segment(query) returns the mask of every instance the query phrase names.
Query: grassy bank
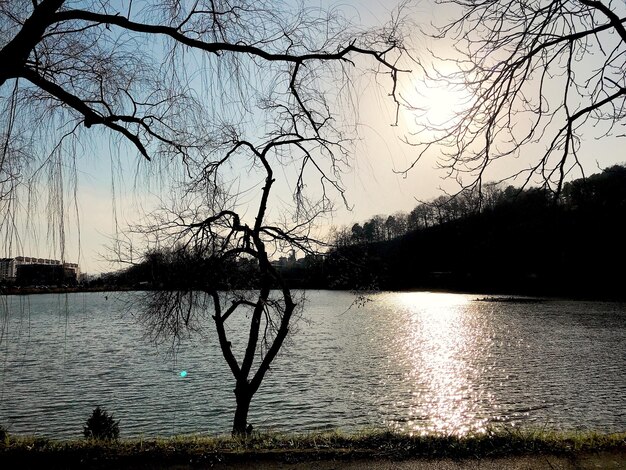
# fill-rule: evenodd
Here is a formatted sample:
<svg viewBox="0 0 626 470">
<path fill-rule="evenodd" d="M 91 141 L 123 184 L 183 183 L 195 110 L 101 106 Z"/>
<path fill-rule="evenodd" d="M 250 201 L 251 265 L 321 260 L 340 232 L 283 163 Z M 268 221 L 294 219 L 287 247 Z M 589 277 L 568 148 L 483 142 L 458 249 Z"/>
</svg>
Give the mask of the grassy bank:
<svg viewBox="0 0 626 470">
<path fill-rule="evenodd" d="M 586 453 L 613 451 L 626 454 L 626 433 L 615 434 L 579 433 L 574 434 L 540 431 L 522 431 L 506 429 L 462 437 L 437 435 L 417 436 L 387 432 L 365 432 L 354 434 L 345 434 L 336 432 L 300 435 L 260 434 L 247 438 L 186 436 L 163 439 L 124 439 L 114 442 L 80 440 L 60 441 L 40 438 L 8 436 L 0 445 L 0 467 L 9 468 L 2 462 L 25 467 L 58 468 L 105 467 L 109 466 L 124 467 L 162 468 L 175 465 L 210 465 L 217 462 L 230 463 L 255 461 L 294 462 L 325 460 L 382 459 L 400 460 L 414 458 L 440 459 L 489 458 L 544 454 L 571 456 Z"/>
</svg>

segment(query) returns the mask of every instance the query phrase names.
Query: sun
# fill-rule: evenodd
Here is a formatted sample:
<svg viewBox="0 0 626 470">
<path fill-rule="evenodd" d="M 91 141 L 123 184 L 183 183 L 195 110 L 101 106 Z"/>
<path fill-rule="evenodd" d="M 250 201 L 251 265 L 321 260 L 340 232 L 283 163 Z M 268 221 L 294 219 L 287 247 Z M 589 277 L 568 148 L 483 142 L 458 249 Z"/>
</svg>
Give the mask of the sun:
<svg viewBox="0 0 626 470">
<path fill-rule="evenodd" d="M 470 92 L 465 86 L 459 83 L 453 83 L 448 79 L 444 78 L 446 74 L 440 73 L 436 78 L 428 77 L 410 81 L 400 95 L 405 108 L 414 116 L 414 120 L 418 128 L 436 130 L 447 129 L 451 128 L 460 120 L 463 113 L 469 109 L 474 101 Z"/>
<path fill-rule="evenodd" d="M 437 126 L 447 125 L 458 115 L 460 102 L 460 98 L 456 92 L 445 86 L 439 86 L 429 89 L 425 97 L 426 111 L 425 116 L 429 122 Z"/>
</svg>

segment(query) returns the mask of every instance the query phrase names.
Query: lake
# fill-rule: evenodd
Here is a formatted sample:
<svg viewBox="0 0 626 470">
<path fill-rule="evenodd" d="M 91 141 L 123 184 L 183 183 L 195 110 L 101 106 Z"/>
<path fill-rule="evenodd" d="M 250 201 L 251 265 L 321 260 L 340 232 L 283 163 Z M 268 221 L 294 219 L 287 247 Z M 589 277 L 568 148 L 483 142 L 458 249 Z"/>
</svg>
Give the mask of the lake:
<svg viewBox="0 0 626 470">
<path fill-rule="evenodd" d="M 416 433 L 439 432 L 461 434 L 503 424 L 516 427 L 611 432 L 626 431 L 626 305 L 621 303 L 549 300 L 538 302 L 479 302 L 476 295 L 418 292 L 380 292 L 355 305 L 353 293 L 309 290 L 303 315 L 253 401 L 249 420 L 257 429 L 296 432 L 339 428 L 350 432 L 367 427 L 388 428 Z M 0 297 L 0 423 L 12 433 L 74 438 L 82 436 L 82 427 L 94 407 L 100 404 L 119 420 L 122 437 L 185 434 L 189 433 L 224 434 L 230 431 L 234 410 L 233 379 L 222 357 L 212 323 L 179 344 L 155 345 L 145 338 L 145 329 L 124 306 L 132 293 L 79 293 Z M 236 333 L 238 319 L 232 316 L 230 328 Z"/>
</svg>

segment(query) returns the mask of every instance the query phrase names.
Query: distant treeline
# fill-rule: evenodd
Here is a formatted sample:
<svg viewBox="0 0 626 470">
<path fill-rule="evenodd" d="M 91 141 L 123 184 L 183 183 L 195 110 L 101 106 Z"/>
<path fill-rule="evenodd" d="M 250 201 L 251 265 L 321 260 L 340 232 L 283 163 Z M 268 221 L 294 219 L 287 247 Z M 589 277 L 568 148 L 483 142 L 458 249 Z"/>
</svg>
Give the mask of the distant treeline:
<svg viewBox="0 0 626 470">
<path fill-rule="evenodd" d="M 587 178 L 566 183 L 558 196 L 548 190 L 536 188 L 523 189 L 495 184 L 484 184 L 481 193 L 466 192 L 452 198 L 444 196 L 419 204 L 410 212 L 374 217 L 366 222 L 337 230 L 334 235 L 333 247 L 324 257 L 312 256 L 280 268 L 292 287 L 369 290 L 442 289 L 498 293 L 521 293 L 537 295 L 569 295 L 612 298 L 626 298 L 626 166 L 615 166 Z M 256 266 L 244 260 L 223 264 L 175 249 L 148 253 L 144 262 L 104 281 L 128 286 L 171 289 L 200 287 L 209 283 L 225 289 L 254 287 L 257 276 Z"/>
<path fill-rule="evenodd" d="M 494 184 L 484 185 L 481 198 L 476 192 L 462 194 L 455 198 L 440 197 L 430 202 L 420 204 L 408 214 L 397 214 L 387 217 L 375 217 L 366 222 L 338 232 L 334 249 L 325 258 L 324 275 L 330 288 L 389 289 L 437 288 L 477 291 L 564 295 L 626 297 L 626 166 L 615 166 L 587 178 L 566 183 L 558 197 L 548 190 L 535 188 L 524 189 Z"/>
</svg>

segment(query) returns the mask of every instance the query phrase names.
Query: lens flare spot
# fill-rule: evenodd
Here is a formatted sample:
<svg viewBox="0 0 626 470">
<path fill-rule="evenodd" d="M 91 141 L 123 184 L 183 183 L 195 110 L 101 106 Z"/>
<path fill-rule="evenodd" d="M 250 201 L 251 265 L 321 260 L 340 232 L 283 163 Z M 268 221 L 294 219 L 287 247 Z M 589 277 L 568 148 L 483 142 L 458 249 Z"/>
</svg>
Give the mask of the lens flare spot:
<svg viewBox="0 0 626 470">
<path fill-rule="evenodd" d="M 185 378 L 188 374 L 189 373 L 185 370 L 182 370 L 179 375 L 181 376 L 179 377 Z"/>
</svg>

